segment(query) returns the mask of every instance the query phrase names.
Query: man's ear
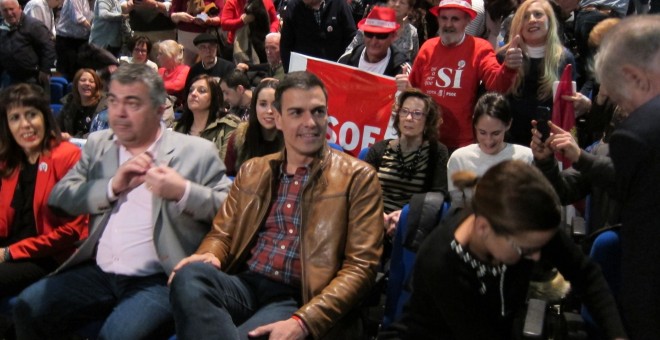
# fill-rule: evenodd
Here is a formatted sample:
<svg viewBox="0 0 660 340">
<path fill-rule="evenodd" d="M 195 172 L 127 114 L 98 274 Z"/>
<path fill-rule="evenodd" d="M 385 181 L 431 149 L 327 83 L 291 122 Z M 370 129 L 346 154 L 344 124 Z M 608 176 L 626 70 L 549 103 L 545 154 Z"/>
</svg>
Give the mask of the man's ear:
<svg viewBox="0 0 660 340">
<path fill-rule="evenodd" d="M 244 87 L 241 85 L 237 85 L 236 90 L 238 92 L 242 95 L 245 91 L 245 87 Z"/>
<path fill-rule="evenodd" d="M 279 130 L 282 130 L 281 126 L 281 122 L 282 116 L 279 110 L 273 106 L 272 105 L 272 110 L 274 114 L 276 128 Z"/>
<path fill-rule="evenodd" d="M 488 221 L 485 217 L 477 215 L 475 218 L 474 227 L 474 232 L 479 236 L 483 238 L 487 238 L 489 235 L 492 229 L 489 222 Z"/>
<path fill-rule="evenodd" d="M 627 64 L 622 67 L 621 72 L 623 76 L 625 81 L 631 86 L 637 90 L 645 93 L 651 90 L 652 81 L 648 72 L 637 67 L 632 65 Z"/>
</svg>

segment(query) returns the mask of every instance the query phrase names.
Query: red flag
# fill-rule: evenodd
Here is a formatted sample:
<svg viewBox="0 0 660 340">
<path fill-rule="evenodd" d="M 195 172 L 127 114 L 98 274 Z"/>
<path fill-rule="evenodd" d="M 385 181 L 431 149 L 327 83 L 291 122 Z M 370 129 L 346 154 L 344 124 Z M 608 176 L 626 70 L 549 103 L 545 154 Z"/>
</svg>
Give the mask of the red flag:
<svg viewBox="0 0 660 340">
<path fill-rule="evenodd" d="M 551 119 L 554 124 L 566 131 L 570 131 L 573 136 L 576 140 L 575 113 L 573 102 L 562 99 L 563 94 L 564 95 L 572 96 L 574 94 L 572 74 L 572 64 L 567 64 L 562 74 L 558 84 L 554 99 L 553 110 Z M 571 166 L 571 162 L 560 154 L 557 155 L 558 160 L 562 162 L 564 170 L 565 169 Z"/>
</svg>

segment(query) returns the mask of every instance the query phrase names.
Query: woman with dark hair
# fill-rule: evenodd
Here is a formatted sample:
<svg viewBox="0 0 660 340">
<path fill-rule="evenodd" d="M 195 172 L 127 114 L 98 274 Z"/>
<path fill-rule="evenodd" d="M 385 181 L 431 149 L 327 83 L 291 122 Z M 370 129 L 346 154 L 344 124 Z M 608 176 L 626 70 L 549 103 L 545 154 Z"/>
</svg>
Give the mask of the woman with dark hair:
<svg viewBox="0 0 660 340">
<path fill-rule="evenodd" d="M 201 137 L 214 143 L 219 151 L 220 158 L 224 159 L 227 147 L 227 142 L 232 131 L 236 129 L 240 120 L 235 115 L 224 115 L 223 108 L 223 96 L 219 86 L 216 81 L 209 76 L 204 74 L 194 78 L 190 87 L 186 103 L 184 104 L 182 116 L 176 121 L 173 130 L 182 133 Z"/>
<path fill-rule="evenodd" d="M 63 106 L 58 118 L 58 122 L 62 132 L 67 132 L 70 136 L 80 138 L 86 138 L 90 131 L 91 124 L 96 115 L 102 111 L 107 110 L 106 96 L 103 91 L 103 85 L 101 80 L 95 71 L 91 69 L 81 69 L 76 72 L 72 83 L 74 84 L 72 91 L 61 99 Z"/>
<path fill-rule="evenodd" d="M 447 148 L 437 140 L 438 128 L 442 121 L 440 111 L 432 98 L 417 89 L 412 88 L 406 90 L 399 96 L 396 114 L 394 118 L 393 126 L 399 138 L 383 140 L 375 144 L 370 148 L 365 160 L 377 169 L 379 179 L 383 192 L 385 228 L 389 235 L 393 235 L 402 207 L 408 203 L 413 194 L 447 190 L 446 174 L 448 153 Z"/>
<path fill-rule="evenodd" d="M 119 63 L 143 63 L 150 67 L 155 71 L 158 71 L 158 66 L 152 61 L 148 59 L 151 54 L 152 46 L 152 42 L 148 37 L 144 36 L 135 36 L 128 42 L 127 47 L 131 52 L 131 56 L 123 56 L 119 58 Z"/>
<path fill-rule="evenodd" d="M 275 115 L 272 109 L 272 104 L 274 100 L 275 89 L 279 81 L 273 78 L 264 78 L 255 89 L 252 98 L 249 113 L 249 117 L 247 122 L 242 122 L 231 136 L 228 142 L 227 153 L 224 160 L 227 168 L 226 172 L 228 176 L 235 176 L 243 163 L 252 158 L 262 156 L 280 151 L 284 145 L 282 133 L 275 127 Z"/>
<path fill-rule="evenodd" d="M 24 288 L 52 271 L 73 253 L 77 241 L 86 236 L 87 230 L 87 220 L 85 216 L 77 217 L 65 217 L 57 215 L 48 207 L 47 202 L 51 189 L 76 163 L 80 157 L 80 148 L 61 140 L 60 131 L 50 110 L 49 103 L 42 89 L 33 85 L 20 84 L 4 89 L 0 95 L 0 297 L 15 295 Z"/>
<path fill-rule="evenodd" d="M 572 288 L 581 297 L 608 339 L 626 337 L 615 302 L 600 270 L 564 232 L 558 231 L 561 218 L 559 201 L 552 187 L 538 170 L 520 161 L 508 160 L 493 166 L 479 179 L 472 173 L 461 173 L 456 185 L 463 188 L 475 187 L 474 197 L 469 207 L 453 209 L 422 243 L 416 258 L 412 281 L 412 293 L 401 318 L 382 338 L 422 339 L 513 339 L 522 337 L 522 320 L 526 311 L 525 304 L 534 262 L 542 260 L 555 266 L 564 277 L 571 282 Z"/>
<path fill-rule="evenodd" d="M 458 190 L 451 181 L 452 175 L 459 171 L 471 171 L 479 175 L 484 174 L 490 167 L 504 160 L 516 159 L 531 164 L 533 160 L 532 152 L 528 147 L 504 142 L 505 137 L 512 124 L 512 115 L 507 99 L 502 95 L 495 93 L 486 93 L 478 100 L 475 106 L 472 122 L 476 143 L 457 149 L 451 156 L 447 164 L 447 176 L 452 203 L 461 205 L 470 197 L 463 197 L 462 191 Z"/>
</svg>

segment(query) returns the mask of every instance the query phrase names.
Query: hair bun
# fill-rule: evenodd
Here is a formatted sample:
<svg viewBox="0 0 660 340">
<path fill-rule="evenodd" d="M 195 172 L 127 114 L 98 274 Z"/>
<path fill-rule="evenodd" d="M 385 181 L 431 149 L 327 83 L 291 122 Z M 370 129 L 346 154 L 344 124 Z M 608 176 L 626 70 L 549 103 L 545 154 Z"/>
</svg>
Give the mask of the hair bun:
<svg viewBox="0 0 660 340">
<path fill-rule="evenodd" d="M 455 186 L 462 191 L 466 189 L 475 187 L 479 179 L 476 173 L 469 171 L 458 171 L 451 175 L 451 179 Z"/>
</svg>

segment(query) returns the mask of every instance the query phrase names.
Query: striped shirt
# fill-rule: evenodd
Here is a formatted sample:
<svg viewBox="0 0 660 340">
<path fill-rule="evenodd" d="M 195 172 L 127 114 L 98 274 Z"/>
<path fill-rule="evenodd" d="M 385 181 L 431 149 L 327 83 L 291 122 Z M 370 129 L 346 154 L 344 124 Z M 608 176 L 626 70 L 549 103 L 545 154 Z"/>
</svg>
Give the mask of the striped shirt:
<svg viewBox="0 0 660 340">
<path fill-rule="evenodd" d="M 429 161 L 429 142 L 424 142 L 419 153 L 419 157 L 417 151 L 403 155 L 403 165 L 397 155 L 397 150 L 389 143 L 384 151 L 378 172 L 378 177 L 382 188 L 383 194 L 384 211 L 389 214 L 394 211 L 402 209 L 403 206 L 408 203 L 413 194 L 426 192 L 424 189 L 424 184 L 426 177 L 426 173 Z M 402 166 L 411 166 L 414 170 L 411 177 L 406 176 L 401 172 Z"/>
<path fill-rule="evenodd" d="M 302 223 L 301 216 L 301 205 L 303 188 L 308 179 L 308 168 L 304 167 L 298 168 L 294 175 L 289 175 L 284 172 L 285 166 L 283 163 L 280 173 L 280 181 L 276 195 L 270 207 L 265 223 L 259 232 L 257 242 L 252 251 L 252 255 L 248 263 L 249 270 L 267 277 L 273 280 L 294 286 L 299 287 L 301 282 L 300 243 L 300 232 Z"/>
</svg>

